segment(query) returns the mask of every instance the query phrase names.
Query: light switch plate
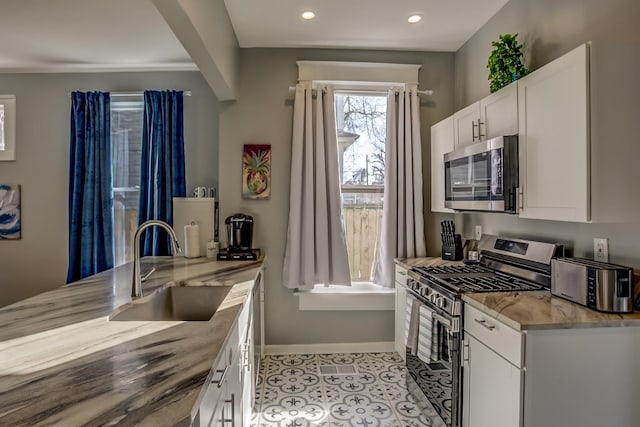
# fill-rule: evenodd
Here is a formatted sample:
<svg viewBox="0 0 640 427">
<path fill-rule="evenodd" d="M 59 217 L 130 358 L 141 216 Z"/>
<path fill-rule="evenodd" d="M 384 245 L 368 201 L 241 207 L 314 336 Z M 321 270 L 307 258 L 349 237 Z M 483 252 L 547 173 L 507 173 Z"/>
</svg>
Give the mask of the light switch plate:
<svg viewBox="0 0 640 427">
<path fill-rule="evenodd" d="M 608 238 L 594 238 L 594 260 L 602 262 L 609 262 L 608 247 Z"/>
</svg>

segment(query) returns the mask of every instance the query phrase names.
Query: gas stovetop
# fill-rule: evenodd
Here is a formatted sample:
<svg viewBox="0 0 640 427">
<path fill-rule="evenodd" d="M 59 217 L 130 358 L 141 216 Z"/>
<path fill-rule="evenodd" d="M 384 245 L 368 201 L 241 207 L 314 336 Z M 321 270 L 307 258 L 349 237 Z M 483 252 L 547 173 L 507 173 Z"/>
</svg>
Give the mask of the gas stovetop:
<svg viewBox="0 0 640 427">
<path fill-rule="evenodd" d="M 410 270 L 416 274 L 411 275 L 425 285 L 435 282 L 455 294 L 474 292 L 522 291 L 541 290 L 546 289 L 543 285 L 529 281 L 504 273 L 495 271 L 480 265 L 466 265 L 464 266 L 447 266 L 425 267 L 415 267 Z"/>
<path fill-rule="evenodd" d="M 544 290 L 550 288 L 550 263 L 553 256 L 562 256 L 563 250 L 561 245 L 511 238 L 503 238 L 484 234 L 478 245 L 480 252 L 480 264 L 421 267 L 413 267 L 408 271 L 407 289 L 426 304 L 441 312 L 458 317 L 461 313 L 461 295 L 465 293 L 490 292 L 512 292 Z"/>
</svg>

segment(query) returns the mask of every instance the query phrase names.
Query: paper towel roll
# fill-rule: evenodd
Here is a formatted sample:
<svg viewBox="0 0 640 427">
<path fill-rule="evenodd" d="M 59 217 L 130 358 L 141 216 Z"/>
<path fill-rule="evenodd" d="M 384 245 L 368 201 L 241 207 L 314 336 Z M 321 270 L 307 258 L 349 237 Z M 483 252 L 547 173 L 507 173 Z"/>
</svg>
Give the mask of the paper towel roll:
<svg viewBox="0 0 640 427">
<path fill-rule="evenodd" d="M 184 225 L 185 245 L 184 256 L 187 258 L 196 258 L 200 257 L 200 244 L 199 225 L 193 222 L 189 225 Z"/>
</svg>

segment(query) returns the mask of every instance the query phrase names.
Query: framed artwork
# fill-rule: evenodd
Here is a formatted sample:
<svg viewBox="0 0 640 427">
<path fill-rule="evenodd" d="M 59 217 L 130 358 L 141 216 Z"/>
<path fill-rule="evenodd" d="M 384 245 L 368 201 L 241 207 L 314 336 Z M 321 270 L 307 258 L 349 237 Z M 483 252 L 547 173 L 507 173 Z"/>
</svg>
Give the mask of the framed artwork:
<svg viewBox="0 0 640 427">
<path fill-rule="evenodd" d="M 242 167 L 242 197 L 246 199 L 270 199 L 271 183 L 271 148 L 270 144 L 245 144 L 243 148 Z"/>
<path fill-rule="evenodd" d="M 0 184 L 0 240 L 17 240 L 21 239 L 21 225 L 20 202 L 20 186 L 12 184 Z"/>
<path fill-rule="evenodd" d="M 15 161 L 15 95 L 0 95 L 0 161 Z"/>
</svg>

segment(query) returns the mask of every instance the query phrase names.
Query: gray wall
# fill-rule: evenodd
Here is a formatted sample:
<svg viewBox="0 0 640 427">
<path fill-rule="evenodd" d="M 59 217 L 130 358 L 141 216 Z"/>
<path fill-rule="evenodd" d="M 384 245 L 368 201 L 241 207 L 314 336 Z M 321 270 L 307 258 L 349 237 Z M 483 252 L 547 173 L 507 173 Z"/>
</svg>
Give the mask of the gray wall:
<svg viewBox="0 0 640 427">
<path fill-rule="evenodd" d="M 511 0 L 455 54 L 455 108 L 459 109 L 489 94 L 486 63 L 491 50 L 490 42 L 505 33 L 519 33 L 519 38 L 525 45 L 525 60 L 529 67 L 534 70 L 587 41 L 640 42 L 640 3 L 636 0 Z M 637 220 L 623 223 L 576 224 L 572 223 L 520 219 L 515 216 L 496 214 L 457 214 L 452 216 L 464 229 L 468 237 L 472 235 L 473 225 L 480 224 L 484 226 L 485 231 L 561 242 L 569 246 L 577 256 L 593 256 L 593 237 L 609 237 L 610 261 L 640 268 L 640 217 L 636 215 Z M 636 177 L 630 177 L 610 190 L 627 193 L 630 199 L 637 199 Z M 627 82 L 629 90 L 638 93 L 635 80 Z M 629 207 L 620 205 L 620 210 Z M 637 140 L 628 143 L 638 144 Z"/>
<path fill-rule="evenodd" d="M 453 53 L 426 53 L 370 51 L 271 49 L 242 49 L 241 53 L 238 98 L 236 102 L 222 104 L 220 116 L 220 200 L 221 218 L 238 211 L 253 215 L 255 220 L 255 246 L 266 252 L 266 344 L 292 344 L 393 341 L 393 311 L 331 312 L 299 312 L 297 297 L 283 287 L 281 281 L 289 207 L 289 189 L 293 94 L 288 91 L 289 86 L 295 85 L 297 78 L 296 60 L 321 60 L 410 63 L 423 65 L 420 74 L 420 88 L 436 90 L 433 97 L 423 99 L 421 112 L 425 185 L 428 189 L 430 126 L 453 112 Z M 262 143 L 272 145 L 272 195 L 269 201 L 250 201 L 241 199 L 241 157 L 243 143 Z"/>
<path fill-rule="evenodd" d="M 0 74 L 0 94 L 16 94 L 16 162 L 0 162 L 0 183 L 20 184 L 22 188 L 22 239 L 18 241 L 0 241 L 0 307 L 65 284 L 68 258 L 68 185 L 70 94 L 72 90 L 139 91 L 146 89 L 165 89 L 192 90 L 192 96 L 184 99 L 184 118 L 187 183 L 188 190 L 197 185 L 217 185 L 218 117 L 218 101 L 199 72 L 142 72 L 138 73 L 28 74 Z"/>
</svg>

